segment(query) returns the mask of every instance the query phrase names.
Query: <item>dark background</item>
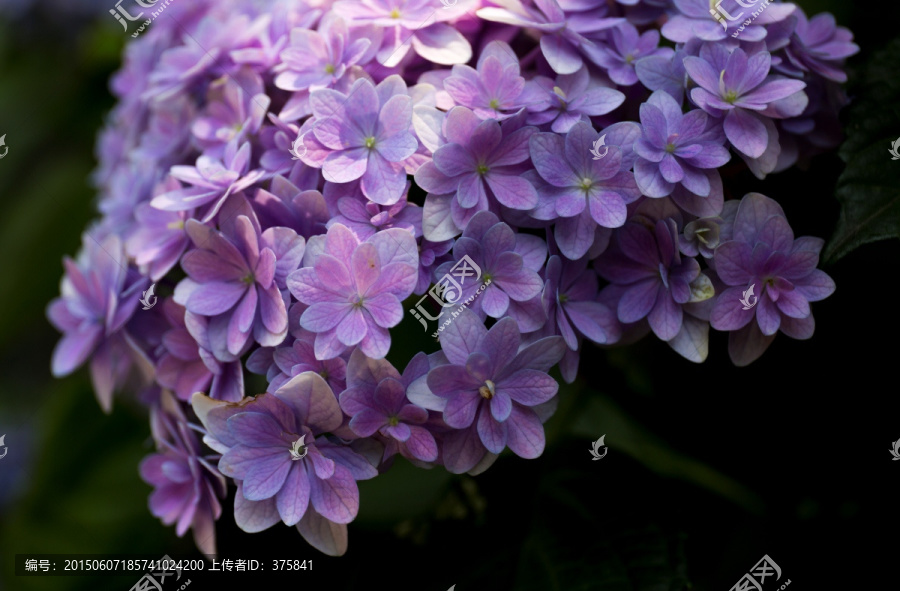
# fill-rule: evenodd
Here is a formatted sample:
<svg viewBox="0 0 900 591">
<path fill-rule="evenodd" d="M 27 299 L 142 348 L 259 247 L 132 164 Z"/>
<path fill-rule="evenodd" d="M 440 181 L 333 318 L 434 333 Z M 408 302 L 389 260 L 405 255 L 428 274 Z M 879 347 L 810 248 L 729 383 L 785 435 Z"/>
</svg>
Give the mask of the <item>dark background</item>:
<svg viewBox="0 0 900 591">
<path fill-rule="evenodd" d="M 581 381 L 562 389 L 560 409 L 547 424 L 548 447 L 541 459 L 528 461 L 506 454 L 490 470 L 476 478 L 416 469 L 401 460 L 387 473 L 361 485 L 361 511 L 350 529 L 350 552 L 338 559 L 318 554 L 291 528 L 277 526 L 255 536 L 238 531 L 231 516 L 232 490 L 217 528 L 220 553 L 227 557 L 313 560 L 315 569 L 284 574 L 277 582 L 327 589 L 467 590 L 474 589 L 727 590 L 766 553 L 776 561 L 795 589 L 896 588 L 900 468 L 887 451 L 900 434 L 900 399 L 895 386 L 899 241 L 865 245 L 826 269 L 838 285 L 834 296 L 813 306 L 818 326 L 811 341 L 798 342 L 781 335 L 761 359 L 743 370 L 730 365 L 724 335 L 714 334 L 707 363 L 695 366 L 652 338 L 627 348 L 584 350 Z M 0 435 L 6 434 L 7 456 L 0 461 L 0 590 L 97 590 L 129 588 L 140 577 L 15 578 L 12 556 L 27 553 L 140 553 L 152 555 L 196 553 L 189 535 L 180 539 L 145 507 L 151 489 L 138 477 L 137 463 L 152 450 L 145 409 L 119 394 L 112 415 L 103 415 L 92 394 L 86 368 L 61 381 L 50 377 L 50 355 L 58 335 L 44 318 L 45 305 L 58 294 L 62 255 L 76 253 L 85 224 L 94 217 L 95 197 L 86 178 L 95 165 L 92 144 L 113 102 L 106 85 L 127 37 L 106 13 L 114 2 L 4 2 L 0 9 L 0 132 L 10 149 L 0 167 Z M 833 191 L 844 163 L 834 154 L 817 157 L 808 171 L 795 169 L 760 181 L 745 173 L 728 181 L 734 197 L 755 190 L 780 200 L 797 235 L 831 236 L 840 210 Z M 862 51 L 850 60 L 850 95 L 864 92 L 854 83 L 863 64 L 898 33 L 900 12 L 890 3 L 800 0 L 808 15 L 827 10 L 853 31 Z M 215 589 L 229 581 L 218 575 L 195 573 L 189 590 Z M 609 452 L 601 462 L 590 461 L 589 444 L 605 433 Z M 244 575 L 235 585 L 258 585 L 264 577 Z M 889 159 L 885 143 L 883 167 L 900 167 Z"/>
</svg>

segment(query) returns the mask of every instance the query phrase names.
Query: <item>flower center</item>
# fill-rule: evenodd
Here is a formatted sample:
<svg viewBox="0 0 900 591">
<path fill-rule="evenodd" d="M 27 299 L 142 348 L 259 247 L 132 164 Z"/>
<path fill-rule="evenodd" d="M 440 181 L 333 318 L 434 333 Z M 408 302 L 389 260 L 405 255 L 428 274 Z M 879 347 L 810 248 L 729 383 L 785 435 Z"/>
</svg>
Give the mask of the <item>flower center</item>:
<svg viewBox="0 0 900 591">
<path fill-rule="evenodd" d="M 624 60 L 627 64 L 631 64 L 634 60 L 635 58 L 633 54 L 627 54 L 624 59 Z"/>
<path fill-rule="evenodd" d="M 397 426 L 399 423 L 399 418 L 396 416 L 391 416 L 388 421 L 390 427 L 391 426 Z"/>
<path fill-rule="evenodd" d="M 333 64 L 329 64 L 325 66 L 325 69 L 326 73 L 333 74 L 336 70 L 335 66 Z"/>
<path fill-rule="evenodd" d="M 294 441 L 289 450 L 292 461 L 303 459 L 308 453 L 308 447 L 305 443 L 305 435 Z"/>
<path fill-rule="evenodd" d="M 241 277 L 241 282 L 245 283 L 247 285 L 251 285 L 254 283 L 255 279 L 254 274 L 250 273 L 242 278 Z"/>
<path fill-rule="evenodd" d="M 485 164 L 481 163 L 475 168 L 479 175 L 483 175 L 487 173 L 489 171 L 489 167 Z"/>
<path fill-rule="evenodd" d="M 558 300 L 560 303 L 564 303 L 568 301 L 569 297 L 567 293 L 563 293 L 558 295 Z"/>
<path fill-rule="evenodd" d="M 486 380 L 483 386 L 479 387 L 479 392 L 482 397 L 488 400 L 492 399 L 495 394 L 495 384 L 490 380 Z"/>
<path fill-rule="evenodd" d="M 375 145 L 376 141 L 375 137 L 367 137 L 365 140 L 365 147 L 369 149 L 373 149 Z"/>
<path fill-rule="evenodd" d="M 172 222 L 171 222 L 167 224 L 167 229 L 174 230 L 180 230 L 184 229 L 184 220 L 180 220 Z"/>
<path fill-rule="evenodd" d="M 669 142 L 665 147 L 665 151 L 669 153 L 674 153 L 676 149 L 676 147 L 673 143 Z"/>
<path fill-rule="evenodd" d="M 499 110 L 500 108 L 500 104 L 498 99 L 494 98 L 489 103 L 490 108 L 491 108 L 495 110 Z"/>
<path fill-rule="evenodd" d="M 729 90 L 724 94 L 723 99 L 726 103 L 733 104 L 737 100 L 738 96 L 737 92 L 733 90 Z"/>
<path fill-rule="evenodd" d="M 394 19 L 398 19 L 401 17 L 399 9 L 395 8 L 390 12 L 390 17 Z"/>
<path fill-rule="evenodd" d="M 581 181 L 580 185 L 583 190 L 587 191 L 591 188 L 593 184 L 593 180 L 590 178 L 585 178 L 581 179 Z"/>
<path fill-rule="evenodd" d="M 709 245 L 709 241 L 705 238 L 704 234 L 710 231 L 710 228 L 699 228 L 694 230 L 694 233 L 698 241 L 699 241 L 705 245 Z"/>
</svg>

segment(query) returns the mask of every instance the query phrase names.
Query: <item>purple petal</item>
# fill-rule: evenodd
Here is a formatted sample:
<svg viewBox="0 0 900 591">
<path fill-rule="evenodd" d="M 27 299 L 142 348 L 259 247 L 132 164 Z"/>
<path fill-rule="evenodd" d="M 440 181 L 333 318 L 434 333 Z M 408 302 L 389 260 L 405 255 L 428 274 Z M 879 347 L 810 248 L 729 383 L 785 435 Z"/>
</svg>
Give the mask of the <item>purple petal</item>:
<svg viewBox="0 0 900 591">
<path fill-rule="evenodd" d="M 281 447 L 285 444 L 278 434 L 282 431 L 281 425 L 269 415 L 258 412 L 241 412 L 229 418 L 227 424 L 232 436 L 243 445 L 250 447 Z"/>
<path fill-rule="evenodd" d="M 496 388 L 498 393 L 502 392 L 506 394 L 513 400 L 525 406 L 534 406 L 545 402 L 555 396 L 558 390 L 558 382 L 545 372 L 532 369 L 522 369 L 497 384 Z"/>
<path fill-rule="evenodd" d="M 417 426 L 410 426 L 410 438 L 406 441 L 406 446 L 410 453 L 416 458 L 426 462 L 431 462 L 436 460 L 438 456 L 438 448 L 433 435 L 427 429 Z"/>
<path fill-rule="evenodd" d="M 276 496 L 276 504 L 280 517 L 285 524 L 291 526 L 297 524 L 302 518 L 307 510 L 309 502 L 311 489 L 308 475 L 303 465 L 299 462 L 291 462 L 293 465 L 281 489 Z"/>
<path fill-rule="evenodd" d="M 533 459 L 540 456 L 544 450 L 545 442 L 544 432 L 539 419 L 532 409 L 514 405 L 509 418 L 505 423 L 508 429 L 507 438 L 507 446 L 517 455 L 526 459 Z"/>
<path fill-rule="evenodd" d="M 448 400 L 443 415 L 444 421 L 451 427 L 455 429 L 463 429 L 470 426 L 474 420 L 475 416 L 480 404 L 483 399 L 478 392 L 467 391 L 460 392 Z"/>
<path fill-rule="evenodd" d="M 492 453 L 500 453 L 506 445 L 507 435 L 507 428 L 506 424 L 495 420 L 487 408 L 483 408 L 479 414 L 477 424 L 477 429 L 479 437 L 487 450 Z"/>
<path fill-rule="evenodd" d="M 758 158 L 763 154 L 767 146 L 768 136 L 765 126 L 753 113 L 743 109 L 732 109 L 726 116 L 724 122 L 724 128 L 726 135 L 735 148 L 752 158 Z"/>
<path fill-rule="evenodd" d="M 189 311 L 205 316 L 213 316 L 224 313 L 233 307 L 249 288 L 244 282 L 214 282 L 201 284 L 192 292 L 185 305 Z"/>
<path fill-rule="evenodd" d="M 453 474 L 459 474 L 469 471 L 479 463 L 485 455 L 486 450 L 479 436 L 476 424 L 466 429 L 454 431 L 445 437 L 443 444 L 443 459 L 446 469 Z"/>
<path fill-rule="evenodd" d="M 297 525 L 297 529 L 305 540 L 316 549 L 330 556 L 341 556 L 346 553 L 348 545 L 347 525 L 335 523 L 318 514 L 314 509 L 309 509 Z"/>
<path fill-rule="evenodd" d="M 356 483 L 348 469 L 339 464 L 335 466 L 334 475 L 330 478 L 323 480 L 316 478 L 311 478 L 311 502 L 316 511 L 327 519 L 336 523 L 348 523 L 355 518 L 359 508 L 358 489 Z"/>
</svg>

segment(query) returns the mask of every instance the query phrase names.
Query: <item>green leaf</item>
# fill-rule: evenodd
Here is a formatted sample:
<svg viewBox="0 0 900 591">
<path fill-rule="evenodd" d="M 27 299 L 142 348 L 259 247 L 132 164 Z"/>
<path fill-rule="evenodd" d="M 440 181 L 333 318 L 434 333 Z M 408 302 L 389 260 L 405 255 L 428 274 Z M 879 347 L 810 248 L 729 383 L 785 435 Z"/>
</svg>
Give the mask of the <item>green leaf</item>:
<svg viewBox="0 0 900 591">
<path fill-rule="evenodd" d="M 900 161 L 891 160 L 889 149 L 900 129 L 900 79 L 896 75 L 896 56 L 900 50 L 900 36 L 873 56 L 863 71 L 854 93 L 858 97 L 850 109 L 847 138 L 839 152 L 840 157 L 848 164 L 839 179 L 836 195 L 842 206 L 836 229 L 825 250 L 825 259 L 834 262 L 863 244 L 891 238 L 900 238 Z"/>
</svg>

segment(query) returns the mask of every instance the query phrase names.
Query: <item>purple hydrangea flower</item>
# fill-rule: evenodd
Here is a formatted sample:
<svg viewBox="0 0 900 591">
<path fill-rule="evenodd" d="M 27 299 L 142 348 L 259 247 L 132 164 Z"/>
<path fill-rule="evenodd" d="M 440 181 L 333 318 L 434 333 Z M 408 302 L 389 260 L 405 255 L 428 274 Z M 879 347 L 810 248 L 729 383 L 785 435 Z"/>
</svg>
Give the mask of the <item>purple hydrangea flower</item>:
<svg viewBox="0 0 900 591">
<path fill-rule="evenodd" d="M 422 209 L 418 206 L 408 202 L 404 196 L 396 203 L 389 206 L 384 206 L 368 200 L 361 195 L 356 197 L 343 197 L 337 200 L 337 208 L 340 213 L 329 220 L 328 225 L 341 224 L 352 230 L 360 240 L 366 240 L 379 231 L 394 228 L 398 228 L 406 230 L 417 237 L 421 235 L 422 217 Z"/>
<path fill-rule="evenodd" d="M 465 37 L 452 26 L 442 21 L 452 19 L 454 15 L 436 9 L 431 0 L 377 0 L 347 1 L 335 2 L 333 9 L 350 20 L 352 26 L 361 25 L 374 25 L 379 37 L 380 48 L 377 54 L 377 61 L 389 69 L 397 66 L 407 55 L 410 49 L 430 62 L 447 65 L 468 62 L 472 56 L 471 47 Z M 423 25 L 430 20 L 431 24 Z"/>
<path fill-rule="evenodd" d="M 554 254 L 548 260 L 546 270 L 546 281 L 541 297 L 541 302 L 548 320 L 540 334 L 545 335 L 560 334 L 566 342 L 567 349 L 560 363 L 560 369 L 564 380 L 571 384 L 576 376 L 580 356 L 579 351 L 583 337 L 599 344 L 613 344 L 621 337 L 621 328 L 615 313 L 597 300 L 599 288 L 597 274 L 587 267 L 587 257 L 574 262 Z"/>
<path fill-rule="evenodd" d="M 583 68 L 572 74 L 558 75 L 555 82 L 541 75 L 528 82 L 529 92 L 536 97 L 527 108 L 529 113 L 527 123 L 531 125 L 542 125 L 549 124 L 552 131 L 559 133 L 566 133 L 579 121 L 590 122 L 589 117 L 604 115 L 619 107 L 624 101 L 625 95 L 614 89 L 592 84 L 588 68 Z"/>
<path fill-rule="evenodd" d="M 697 196 L 708 197 L 713 187 L 722 184 L 709 181 L 711 176 L 718 176 L 717 169 L 730 160 L 729 151 L 716 140 L 716 133 L 708 131 L 708 115 L 700 109 L 683 114 L 676 100 L 662 90 L 654 92 L 640 108 L 640 115 L 642 126 L 642 137 L 634 143 L 634 150 L 638 156 L 634 166 L 637 185 L 643 194 L 649 197 L 663 197 L 671 194 L 678 184 Z"/>
<path fill-rule="evenodd" d="M 253 352 L 247 362 L 247 366 L 250 371 L 266 375 L 269 382 L 267 392 L 273 393 L 295 376 L 311 371 L 320 375 L 334 392 L 341 392 L 346 389 L 346 360 L 340 357 L 324 360 L 316 359 L 314 347 L 315 334 L 300 328 L 292 328 L 291 333 L 297 336 L 290 345 L 286 344 L 276 348 L 260 348 Z M 291 321 L 296 318 L 292 307 Z"/>
<path fill-rule="evenodd" d="M 290 46 L 281 53 L 282 64 L 277 67 L 279 73 L 275 79 L 275 86 L 290 91 L 314 90 L 334 87 L 352 66 L 365 63 L 364 57 L 371 59 L 372 55 L 366 55 L 372 40 L 364 38 L 353 38 L 348 29 L 346 22 L 334 12 L 330 12 L 319 22 L 318 31 L 299 28 L 292 29 L 290 35 Z"/>
<path fill-rule="evenodd" d="M 368 79 L 358 79 L 346 94 L 330 89 L 321 89 L 311 93 L 310 102 L 314 116 L 313 123 L 304 124 L 300 133 L 308 132 L 303 139 L 308 151 L 300 157 L 306 164 L 322 169 L 324 178 L 330 182 L 345 183 L 359 179 L 362 192 L 369 199 L 383 205 L 395 204 L 401 197 L 406 183 L 406 173 L 402 163 L 416 152 L 418 143 L 414 135 L 410 133 L 412 114 L 411 100 L 403 88 L 400 94 L 389 92 L 399 90 L 389 79 L 375 87 Z"/>
<path fill-rule="evenodd" d="M 687 54 L 683 48 L 679 48 L 671 55 L 655 55 L 642 58 L 635 62 L 635 73 L 642 84 L 651 91 L 663 90 L 672 96 L 680 106 L 683 102 L 687 77 L 683 62 L 684 58 Z"/>
<path fill-rule="evenodd" d="M 715 252 L 715 269 L 718 276 L 728 287 L 719 294 L 710 314 L 710 323 L 718 330 L 729 331 L 729 353 L 735 365 L 744 366 L 758 358 L 771 343 L 779 330 L 792 338 L 807 339 L 812 336 L 815 326 L 809 302 L 823 300 L 834 292 L 835 284 L 827 274 L 816 268 L 824 241 L 818 238 L 808 237 L 795 238 L 782 209 L 774 200 L 757 193 L 750 193 L 742 199 L 734 220 L 733 239 L 719 245 Z"/>
<path fill-rule="evenodd" d="M 135 224 L 126 240 L 125 245 L 128 254 L 134 258 L 135 264 L 155 282 L 165 276 L 175 265 L 189 244 L 189 239 L 184 229 L 184 223 L 192 216 L 193 210 L 176 212 L 159 210 L 146 203 L 141 203 L 134 209 Z M 169 187 L 181 186 L 176 180 L 170 178 Z"/>
<path fill-rule="evenodd" d="M 447 425 L 458 430 L 446 436 L 444 443 L 444 464 L 451 473 L 461 473 L 472 469 L 488 452 L 498 454 L 507 446 L 518 456 L 529 459 L 541 456 L 545 442 L 541 420 L 531 407 L 547 402 L 557 393 L 558 383 L 546 373 L 564 356 L 565 344 L 562 338 L 554 336 L 541 339 L 520 350 L 521 336 L 515 321 L 510 318 L 501 319 L 488 331 L 478 317 L 466 308 L 447 328 L 441 336 L 441 347 L 449 362 L 428 372 L 427 385 L 433 394 L 446 400 L 442 415 Z"/>
<path fill-rule="evenodd" d="M 726 136 L 735 148 L 752 158 L 758 158 L 765 152 L 769 139 L 768 130 L 759 115 L 782 118 L 801 114 L 807 103 L 806 95 L 801 90 L 807 86 L 804 82 L 769 75 L 771 57 L 768 52 L 761 52 L 748 56 L 741 48 L 735 48 L 729 56 L 726 50 L 714 44 L 705 44 L 699 57 L 689 56 L 684 59 L 685 68 L 691 77 L 699 86 L 691 91 L 691 98 L 702 109 L 715 117 L 724 117 L 723 125 Z M 772 104 L 797 94 L 789 107 L 789 114 L 778 109 Z"/>
<path fill-rule="evenodd" d="M 351 417 L 349 427 L 359 437 L 369 437 L 377 433 L 389 441 L 385 451 L 385 458 L 398 452 L 405 457 L 425 462 L 434 462 L 438 457 L 438 448 L 434 436 L 423 426 L 430 416 L 427 410 L 410 402 L 405 395 L 411 378 L 417 372 L 408 368 L 403 377 L 387 360 L 370 360 L 358 348 L 351 356 L 347 368 L 347 389 L 340 394 L 340 405 L 343 411 Z M 423 363 L 427 369 L 428 362 L 424 353 L 419 353 L 409 365 L 414 366 Z"/>
<path fill-rule="evenodd" d="M 450 194 L 450 207 L 454 224 L 463 229 L 477 212 L 490 210 L 492 201 L 514 209 L 530 210 L 538 204 L 538 196 L 533 186 L 519 175 L 528 168 L 528 140 L 538 129 L 534 127 L 516 127 L 514 123 L 504 126 L 494 120 L 479 120 L 471 110 L 458 106 L 448 113 L 445 124 L 445 131 L 448 142 L 435 151 L 433 161 L 424 163 L 415 174 L 417 185 L 435 195 Z M 451 238 L 440 233 L 438 238 Z"/>
<path fill-rule="evenodd" d="M 148 456 L 141 462 L 139 470 L 142 479 L 155 488 L 149 499 L 149 510 L 166 525 L 176 524 L 176 533 L 180 538 L 190 527 L 198 549 L 205 554 L 216 554 L 215 522 L 221 515 L 221 506 L 218 499 L 226 496 L 226 483 L 224 478 L 213 465 L 219 455 L 201 455 L 201 448 L 197 437 L 192 431 L 179 405 L 167 394 L 163 393 L 160 406 L 151 408 L 151 425 L 158 452 Z"/>
<path fill-rule="evenodd" d="M 682 253 L 691 257 L 702 256 L 706 259 L 712 258 L 716 247 L 720 244 L 721 230 L 724 221 L 720 216 L 701 218 L 690 222 L 685 225 L 682 234 L 679 238 L 679 248 Z"/>
<path fill-rule="evenodd" d="M 249 135 L 255 135 L 260 129 L 272 100 L 266 95 L 262 79 L 248 66 L 220 79 L 210 85 L 205 110 L 194 121 L 191 127 L 192 132 L 206 156 L 220 158 L 224 155 L 225 147 L 231 142 L 240 143 Z"/>
<path fill-rule="evenodd" d="M 631 86 L 638 82 L 638 77 L 635 71 L 635 61 L 643 57 L 656 56 L 667 58 L 673 54 L 672 48 L 658 48 L 660 36 L 659 31 L 651 29 L 640 35 L 634 26 L 626 22 L 610 30 L 607 34 L 610 39 L 610 44 L 597 43 L 594 47 L 585 47 L 584 51 L 592 56 L 592 60 L 606 70 L 611 80 L 617 84 L 624 86 Z"/>
<path fill-rule="evenodd" d="M 418 261 L 416 242 L 411 233 L 402 229 L 391 229 L 378 232 L 362 243 L 346 226 L 335 224 L 330 227 L 326 235 L 310 239 L 304 267 L 291 274 L 287 283 L 293 296 L 310 307 L 300 316 L 301 327 L 316 333 L 315 350 L 317 359 L 330 359 L 343 353 L 346 348 L 358 345 L 366 355 L 375 359 L 383 358 L 389 350 L 391 340 L 388 329 L 398 324 L 403 318 L 402 300 L 411 294 L 416 285 Z"/>
<path fill-rule="evenodd" d="M 228 233 L 218 232 L 192 219 L 186 226 L 187 232 L 196 247 L 182 258 L 182 266 L 188 276 L 179 283 L 175 291 L 175 301 L 194 314 L 210 317 L 210 336 L 214 343 L 214 352 L 220 361 L 231 361 L 245 351 L 251 335 L 262 346 L 274 346 L 281 343 L 287 333 L 287 310 L 276 280 L 277 273 L 285 280 L 288 273 L 296 269 L 303 254 L 304 240 L 288 228 L 270 228 L 260 236 L 258 224 L 245 215 L 239 215 Z M 281 236 L 282 231 L 289 235 L 288 240 Z M 283 255 L 280 265 L 278 255 Z"/>
<path fill-rule="evenodd" d="M 615 239 L 607 250 L 597 261 L 595 265 L 600 275 L 614 285 L 625 287 L 618 302 L 617 312 L 618 320 L 627 325 L 647 317 L 651 329 L 661 340 L 668 341 L 675 337 L 681 329 L 683 318 L 682 305 L 696 299 L 691 288 L 702 281 L 699 263 L 695 259 L 681 256 L 678 247 L 678 229 L 673 219 L 660 220 L 651 225 L 640 218 L 635 218 L 627 223 L 615 233 Z"/>
<path fill-rule="evenodd" d="M 310 10 L 289 19 L 285 13 L 284 6 L 275 5 L 271 18 L 262 17 L 266 20 L 258 23 L 253 32 L 253 38 L 243 47 L 232 50 L 229 54 L 230 58 L 237 64 L 253 66 L 257 71 L 268 71 L 280 62 L 280 54 L 289 41 L 289 31 L 293 28 L 309 28 L 321 15 L 320 10 Z"/>
<path fill-rule="evenodd" d="M 847 28 L 837 26 L 833 15 L 826 13 L 816 15 L 810 20 L 799 6 L 793 14 L 797 22 L 789 43 L 784 51 L 789 63 L 783 63 L 776 69 L 792 75 L 801 76 L 805 72 L 811 71 L 835 82 L 846 82 L 847 76 L 842 67 L 845 58 L 858 53 L 860 47 L 852 42 L 853 35 Z"/>
<path fill-rule="evenodd" d="M 183 38 L 182 34 L 172 35 L 177 39 L 183 39 L 183 43 L 173 43 L 158 56 L 154 67 L 149 68 L 149 77 L 144 69 L 142 78 L 146 78 L 146 89 L 140 95 L 141 99 L 161 102 L 184 93 L 189 86 L 202 77 L 212 74 L 216 77 L 223 74 L 219 58 L 233 49 L 237 49 L 248 40 L 248 32 L 254 31 L 250 26 L 250 19 L 244 14 L 225 20 L 208 15 L 204 18 L 198 15 L 189 17 L 200 21 L 192 28 L 190 38 Z M 188 10 L 198 7 L 182 7 L 173 5 L 165 7 L 170 11 Z M 180 15 L 178 19 L 170 12 L 169 15 L 175 24 L 183 22 L 186 15 Z M 156 24 L 160 25 L 169 19 L 159 19 Z"/>
<path fill-rule="evenodd" d="M 54 299 L 47 308 L 47 316 L 52 324 L 64 334 L 54 350 L 52 360 L 52 372 L 55 377 L 67 376 L 90 358 L 90 371 L 94 391 L 102 408 L 107 412 L 111 411 L 113 389 L 126 375 L 131 364 L 131 356 L 122 332 L 124 325 L 138 308 L 138 301 L 150 282 L 129 271 L 122 242 L 116 235 L 110 235 L 98 243 L 87 233 L 82 236 L 82 251 L 77 262 L 67 257 L 62 259 L 66 272 L 61 282 L 61 297 Z"/>
<path fill-rule="evenodd" d="M 575 3 L 575 10 L 565 11 L 556 0 L 534 0 L 534 5 L 521 3 L 514 0 L 494 0 L 500 7 L 488 7 L 479 9 L 476 14 L 486 20 L 541 31 L 540 46 L 544 57 L 556 74 L 571 74 L 582 68 L 584 62 L 581 55 L 585 47 L 593 47 L 593 42 L 587 37 L 626 22 L 621 18 L 605 18 L 608 10 L 604 3 Z M 567 7 L 571 3 L 563 2 Z M 580 10 L 586 7 L 591 10 Z"/>
<path fill-rule="evenodd" d="M 500 120 L 510 117 L 523 106 L 522 95 L 525 85 L 525 80 L 520 74 L 520 68 L 518 60 L 508 45 L 500 41 L 494 41 L 487 45 L 480 55 L 475 69 L 465 65 L 455 65 L 452 69 L 452 75 L 444 79 L 443 87 L 457 104 L 469 108 L 481 119 L 496 119 Z"/>
<path fill-rule="evenodd" d="M 751 8 L 761 0 L 750 0 L 749 4 L 739 3 L 735 0 L 724 0 L 720 2 L 712 2 L 708 0 L 672 0 L 679 13 L 671 17 L 661 28 L 662 36 L 677 43 L 685 43 L 696 37 L 704 41 L 716 42 L 730 37 L 744 21 L 750 18 L 750 14 L 741 7 Z M 744 26 L 740 33 L 741 40 L 755 42 L 766 38 L 767 31 L 765 25 L 781 21 L 790 16 L 797 6 L 793 4 L 772 2 L 753 20 L 752 24 Z"/>
<path fill-rule="evenodd" d="M 471 269 L 466 272 L 470 275 L 455 278 L 462 288 L 457 299 L 466 300 L 480 292 L 468 307 L 475 312 L 500 319 L 508 312 L 511 302 L 525 302 L 539 295 L 544 284 L 528 259 L 533 259 L 540 269 L 546 257 L 546 245 L 539 239 L 516 233 L 505 223 L 499 221 L 492 212 L 480 212 L 474 216 L 453 248 L 453 260 L 443 264 L 435 272 L 435 276 L 440 278 L 451 273 L 456 265 L 467 257 L 466 265 L 473 263 L 479 267 L 481 274 L 480 280 L 476 282 Z M 539 326 L 529 326 L 527 330 L 534 330 L 543 323 L 543 318 L 532 318 L 523 320 L 537 321 Z"/>
<path fill-rule="evenodd" d="M 191 185 L 190 187 L 178 189 L 154 197 L 151 203 L 153 207 L 167 211 L 181 211 L 194 209 L 212 203 L 203 220 L 210 221 L 224 204 L 228 197 L 246 189 L 262 178 L 264 171 L 260 170 L 249 171 L 251 152 L 250 144 L 245 142 L 238 149 L 238 142 L 233 140 L 225 148 L 223 161 L 207 155 L 201 155 L 194 166 L 176 165 L 171 168 L 170 173 L 176 179 Z"/>
<path fill-rule="evenodd" d="M 612 228 L 620 227 L 626 221 L 626 205 L 641 197 L 632 173 L 623 164 L 623 154 L 617 147 L 610 146 L 607 155 L 599 159 L 592 157 L 591 149 L 600 136 L 588 123 L 579 122 L 563 137 L 553 133 L 535 133 L 530 140 L 530 152 L 537 172 L 547 184 L 538 188 L 542 203 L 531 214 L 538 219 L 552 220 L 558 218 L 554 235 L 561 251 L 568 259 L 577 260 L 587 252 L 594 240 L 594 231 L 597 226 Z"/>
<path fill-rule="evenodd" d="M 330 217 L 327 204 L 321 193 L 316 190 L 301 190 L 283 177 L 275 175 L 270 184 L 269 190 L 259 189 L 254 196 L 252 202 L 253 208 L 263 228 L 278 226 L 291 228 L 299 235 L 307 239 L 314 235 L 326 232 L 326 225 Z"/>
<path fill-rule="evenodd" d="M 307 372 L 292 379 L 273 394 L 262 394 L 235 404 L 218 403 L 199 393 L 193 396 L 192 406 L 209 434 L 205 442 L 223 455 L 217 467 L 225 475 L 241 482 L 235 501 L 235 521 L 244 531 L 253 532 L 264 530 L 280 520 L 287 525 L 295 525 L 307 541 L 324 552 L 338 556 L 346 550 L 346 524 L 355 519 L 359 505 L 359 495 L 356 481 L 373 477 L 378 473 L 374 467 L 349 447 L 333 443 L 325 435 L 341 426 L 343 416 L 336 397 L 322 378 L 315 373 Z"/>
<path fill-rule="evenodd" d="M 209 396 L 215 399 L 234 402 L 240 400 L 244 395 L 243 380 L 243 372 L 240 360 L 221 362 L 208 350 L 203 350 L 196 339 L 187 328 L 185 309 L 170 298 L 163 302 L 163 312 L 172 327 L 162 335 L 162 352 L 156 366 L 156 379 L 160 385 L 171 390 L 180 400 L 189 401 L 194 392 L 209 392 Z M 198 328 L 198 317 L 191 317 L 192 327 L 196 332 Z M 201 328 L 198 335 L 202 339 L 204 335 Z"/>
</svg>

